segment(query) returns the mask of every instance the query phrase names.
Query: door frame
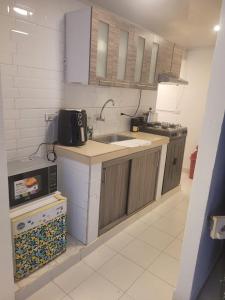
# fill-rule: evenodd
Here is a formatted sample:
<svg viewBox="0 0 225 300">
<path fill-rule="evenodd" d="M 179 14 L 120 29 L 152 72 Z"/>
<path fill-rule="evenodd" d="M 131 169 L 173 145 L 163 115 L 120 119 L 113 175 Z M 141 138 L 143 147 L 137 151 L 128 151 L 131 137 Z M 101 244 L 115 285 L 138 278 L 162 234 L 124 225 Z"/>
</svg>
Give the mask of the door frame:
<svg viewBox="0 0 225 300">
<path fill-rule="evenodd" d="M 3 110 L 3 102 L 1 92 L 1 69 L 0 72 L 0 142 L 0 182 L 1 198 L 0 221 L 0 229 L 1 227 L 0 236 L 0 245 L 1 243 L 0 252 L 0 263 L 1 293 L 0 298 L 3 300 L 11 300 L 15 299 L 14 285 L 13 272 L 12 249 L 11 235 L 11 231 L 9 215 L 9 199 L 8 195 L 7 170 L 7 161 L 5 147 L 4 139 Z"/>
</svg>

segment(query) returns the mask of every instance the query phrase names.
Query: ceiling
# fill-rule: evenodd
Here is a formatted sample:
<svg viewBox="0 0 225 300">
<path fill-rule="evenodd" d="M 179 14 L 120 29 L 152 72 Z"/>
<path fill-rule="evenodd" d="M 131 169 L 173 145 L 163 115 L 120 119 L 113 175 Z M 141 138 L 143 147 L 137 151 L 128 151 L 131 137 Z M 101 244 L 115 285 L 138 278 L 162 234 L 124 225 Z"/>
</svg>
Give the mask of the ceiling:
<svg viewBox="0 0 225 300">
<path fill-rule="evenodd" d="M 213 30 L 214 25 L 219 24 L 219 19 L 221 4 L 222 0 L 91 0 L 91 3 L 99 5 L 111 11 L 160 35 L 185 47 L 188 48 L 211 46 L 215 44 L 216 34 Z"/>
</svg>

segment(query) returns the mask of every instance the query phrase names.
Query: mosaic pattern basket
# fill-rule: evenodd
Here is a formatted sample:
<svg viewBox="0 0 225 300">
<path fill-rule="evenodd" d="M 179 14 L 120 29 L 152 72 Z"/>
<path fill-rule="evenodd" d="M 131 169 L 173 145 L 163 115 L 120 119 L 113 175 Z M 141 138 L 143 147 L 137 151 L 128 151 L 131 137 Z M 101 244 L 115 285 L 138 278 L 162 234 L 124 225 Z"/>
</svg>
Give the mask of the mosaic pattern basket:
<svg viewBox="0 0 225 300">
<path fill-rule="evenodd" d="M 14 237 L 15 268 L 15 279 L 19 280 L 27 276 L 33 272 L 46 264 L 51 261 L 66 250 L 66 215 L 62 215 L 54 219 L 45 224 L 35 227 Z"/>
</svg>

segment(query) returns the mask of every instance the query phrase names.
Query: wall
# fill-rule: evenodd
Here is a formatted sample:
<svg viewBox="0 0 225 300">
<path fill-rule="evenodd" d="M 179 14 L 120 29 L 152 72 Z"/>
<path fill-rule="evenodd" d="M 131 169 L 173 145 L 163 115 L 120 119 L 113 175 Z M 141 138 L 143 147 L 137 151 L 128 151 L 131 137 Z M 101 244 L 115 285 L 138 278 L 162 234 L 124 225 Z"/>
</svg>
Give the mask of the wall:
<svg viewBox="0 0 225 300">
<path fill-rule="evenodd" d="M 168 110 L 166 111 L 159 110 L 159 120 L 169 122 L 181 124 L 188 127 L 188 134 L 184 160 L 184 168 L 189 168 L 190 161 L 189 160 L 190 154 L 199 142 L 199 141 L 205 109 L 211 65 L 214 48 L 210 47 L 211 48 L 204 48 L 194 49 L 187 52 L 187 56 L 182 65 L 181 76 L 189 81 L 189 86 L 160 85 L 157 100 L 157 108 Z"/>
<path fill-rule="evenodd" d="M 6 151 L 5 153 L 3 138 L 4 138 L 2 112 L 2 104 L 1 87 L 0 83 L 0 171 L 0 184 L 1 198 L 0 221 L 0 229 L 1 227 L 0 236 L 0 246 L 1 244 L 0 251 L 0 271 L 1 285 L 0 300 L 14 300 L 14 287 L 13 276 L 12 255 L 11 236 L 11 232 L 9 218 L 9 208 L 7 176 L 6 157 Z M 1 72 L 0 77 L 1 79 Z"/>
<path fill-rule="evenodd" d="M 3 74 L 2 81 L 3 90 L 4 120 L 6 132 L 6 143 L 8 159 L 20 158 L 31 154 L 36 148 L 38 144 L 48 139 L 47 126 L 45 119 L 45 112 L 54 112 L 63 106 L 78 107 L 85 107 L 90 112 L 93 119 L 102 104 L 109 98 L 115 98 L 116 106 L 113 111 L 106 110 L 110 116 L 104 124 L 94 124 L 97 133 L 102 133 L 106 131 L 123 130 L 128 128 L 127 118 L 122 119 L 118 113 L 120 109 L 126 112 L 133 112 L 138 100 L 138 92 L 134 90 L 124 89 L 100 88 L 77 86 L 66 87 L 66 103 L 64 103 L 65 90 L 63 80 L 64 42 L 64 12 L 78 9 L 86 5 L 74 0 L 26 0 L 16 1 L 6 0 L 0 2 L 0 42 L 1 46 L 0 57 L 0 66 Z M 13 5 L 30 11 L 33 15 L 21 16 L 13 11 Z M 145 103 L 147 108 L 155 103 L 156 93 L 151 93 Z M 22 31 L 24 34 L 13 32 L 12 30 Z"/>
<path fill-rule="evenodd" d="M 138 100 L 140 96 L 140 91 L 134 89 L 105 87 L 85 86 L 69 84 L 65 88 L 65 107 L 70 108 L 82 108 L 86 109 L 89 117 L 88 123 L 93 126 L 95 135 L 98 135 L 115 132 L 121 132 L 129 129 L 130 122 L 130 118 L 119 114 L 122 112 L 132 115 L 136 110 L 138 104 Z M 155 108 L 157 93 L 156 91 L 142 91 L 141 104 L 139 111 L 140 115 L 143 111 L 148 111 L 149 107 Z M 103 113 L 103 117 L 105 117 L 105 122 L 100 121 L 96 121 L 96 117 L 100 115 L 101 108 L 105 101 L 111 98 L 116 102 L 114 108 L 110 102 L 106 107 Z"/>
<path fill-rule="evenodd" d="M 2 78 L 4 114 L 6 143 L 8 159 L 12 159 L 25 156 L 34 151 L 39 143 L 45 140 L 46 131 L 45 112 L 56 112 L 60 106 L 61 108 L 64 95 L 63 73 L 64 31 L 64 13 L 68 11 L 80 8 L 84 5 L 74 0 L 31 0 L 27 0 L 15 1 L 8 0 L 4 1 L 0 1 L 0 42 L 1 46 L 0 57 L 0 62 L 3 78 Z M 24 16 L 17 14 L 13 11 L 13 5 L 31 11 L 34 15 Z M 27 34 L 16 33 L 11 30 L 21 31 Z"/>
<path fill-rule="evenodd" d="M 222 124 L 224 119 L 225 105 L 224 99 L 225 95 L 224 75 L 225 65 L 224 55 L 225 39 L 225 3 L 223 2 L 220 25 L 222 29 L 219 33 L 215 49 L 212 67 L 211 77 L 207 99 L 206 112 L 203 123 L 203 128 L 199 145 L 199 155 L 196 168 L 196 175 L 194 179 L 193 184 L 184 237 L 184 241 L 182 249 L 180 274 L 175 294 L 174 299 L 179 300 L 195 300 L 211 269 L 213 267 L 215 258 L 220 254 L 220 245 L 208 238 L 209 230 L 207 219 L 208 215 L 217 210 L 224 202 L 224 155 L 220 155 L 224 150 L 224 129 L 221 133 Z"/>
</svg>

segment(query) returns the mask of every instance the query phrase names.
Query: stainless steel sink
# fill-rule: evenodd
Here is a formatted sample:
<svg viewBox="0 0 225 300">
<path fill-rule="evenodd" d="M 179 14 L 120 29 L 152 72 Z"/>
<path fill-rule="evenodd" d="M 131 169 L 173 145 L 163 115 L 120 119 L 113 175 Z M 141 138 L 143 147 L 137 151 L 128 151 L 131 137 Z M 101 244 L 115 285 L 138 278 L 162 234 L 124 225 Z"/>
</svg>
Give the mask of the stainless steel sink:
<svg viewBox="0 0 225 300">
<path fill-rule="evenodd" d="M 115 142 L 129 140 L 131 140 L 135 138 L 131 137 L 115 134 L 109 134 L 111 135 L 106 135 L 97 137 L 93 139 L 94 141 L 102 143 L 109 144 Z"/>
</svg>

